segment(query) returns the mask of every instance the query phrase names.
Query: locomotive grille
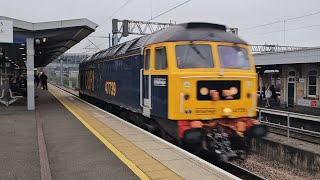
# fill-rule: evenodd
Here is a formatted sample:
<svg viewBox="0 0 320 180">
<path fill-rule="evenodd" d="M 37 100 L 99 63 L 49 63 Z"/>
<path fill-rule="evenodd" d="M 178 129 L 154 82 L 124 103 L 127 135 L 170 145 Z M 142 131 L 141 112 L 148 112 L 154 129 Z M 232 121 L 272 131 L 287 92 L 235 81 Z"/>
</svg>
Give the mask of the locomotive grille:
<svg viewBox="0 0 320 180">
<path fill-rule="evenodd" d="M 213 80 L 215 81 L 198 81 L 197 84 L 197 100 L 204 101 L 212 100 L 210 93 L 211 90 L 215 90 L 219 93 L 220 99 L 221 100 L 235 100 L 240 99 L 241 90 L 240 87 L 240 81 L 229 81 L 221 80 L 223 81 L 217 80 Z M 238 90 L 236 94 L 233 94 L 229 96 L 224 96 L 223 91 L 224 90 L 226 90 L 227 93 L 230 89 L 234 89 L 235 88 Z M 208 94 L 201 94 L 200 91 L 201 88 L 205 88 L 209 89 Z"/>
</svg>

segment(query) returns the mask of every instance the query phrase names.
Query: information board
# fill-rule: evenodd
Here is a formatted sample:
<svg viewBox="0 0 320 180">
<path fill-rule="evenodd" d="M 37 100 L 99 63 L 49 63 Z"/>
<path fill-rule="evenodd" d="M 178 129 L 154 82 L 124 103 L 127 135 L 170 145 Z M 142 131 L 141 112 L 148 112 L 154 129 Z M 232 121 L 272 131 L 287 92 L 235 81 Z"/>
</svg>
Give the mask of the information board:
<svg viewBox="0 0 320 180">
<path fill-rule="evenodd" d="M 0 43 L 13 43 L 13 22 L 8 20 L 0 20 Z"/>
</svg>

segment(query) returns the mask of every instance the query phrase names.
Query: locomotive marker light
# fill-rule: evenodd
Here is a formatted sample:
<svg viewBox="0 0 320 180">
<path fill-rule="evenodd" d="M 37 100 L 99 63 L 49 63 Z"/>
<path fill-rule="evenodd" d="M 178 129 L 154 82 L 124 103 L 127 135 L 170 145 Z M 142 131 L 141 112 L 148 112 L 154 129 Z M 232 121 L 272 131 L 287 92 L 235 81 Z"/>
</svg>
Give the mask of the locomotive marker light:
<svg viewBox="0 0 320 180">
<path fill-rule="evenodd" d="M 204 87 L 203 86 L 200 90 L 200 94 L 203 95 L 208 95 L 209 93 L 209 92 L 208 88 Z"/>
</svg>

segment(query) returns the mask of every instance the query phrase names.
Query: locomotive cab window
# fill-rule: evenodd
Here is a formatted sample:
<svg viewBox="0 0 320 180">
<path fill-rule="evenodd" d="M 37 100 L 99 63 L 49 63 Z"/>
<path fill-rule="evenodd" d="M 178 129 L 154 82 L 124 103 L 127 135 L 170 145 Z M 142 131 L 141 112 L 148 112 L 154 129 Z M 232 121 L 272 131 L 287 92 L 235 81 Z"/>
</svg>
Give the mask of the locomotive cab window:
<svg viewBox="0 0 320 180">
<path fill-rule="evenodd" d="M 236 46 L 218 46 L 219 59 L 221 68 L 240 69 L 250 69 L 250 64 L 249 62 L 247 50 L 245 48 L 241 48 Z"/>
<path fill-rule="evenodd" d="M 167 59 L 166 48 L 164 47 L 158 47 L 160 48 L 156 48 L 156 52 L 155 67 L 156 70 L 163 70 L 167 69 Z"/>
<path fill-rule="evenodd" d="M 213 65 L 213 60 L 212 49 L 210 45 L 202 44 L 189 44 L 187 45 L 177 45 L 175 49 L 176 53 L 176 60 L 177 66 L 179 69 L 200 68 L 213 68 L 214 64 Z"/>
<path fill-rule="evenodd" d="M 144 65 L 144 69 L 146 70 L 149 70 L 150 68 L 150 49 L 146 49 L 148 50 L 145 50 Z"/>
</svg>

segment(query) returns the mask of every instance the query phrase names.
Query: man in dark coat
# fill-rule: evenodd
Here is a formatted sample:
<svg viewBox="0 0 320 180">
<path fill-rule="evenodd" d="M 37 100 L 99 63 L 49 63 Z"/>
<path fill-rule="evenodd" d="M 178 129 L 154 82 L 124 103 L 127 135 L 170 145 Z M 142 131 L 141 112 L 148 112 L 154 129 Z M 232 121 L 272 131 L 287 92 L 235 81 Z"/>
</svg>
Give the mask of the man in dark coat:
<svg viewBox="0 0 320 180">
<path fill-rule="evenodd" d="M 44 90 L 48 90 L 47 83 L 47 79 L 49 78 L 45 75 L 44 71 L 40 77 L 41 82 L 43 89 Z"/>
<path fill-rule="evenodd" d="M 40 82 L 39 73 L 37 76 L 35 73 L 34 77 L 35 76 L 34 80 L 36 84 L 36 87 L 38 87 Z"/>
<path fill-rule="evenodd" d="M 270 88 L 270 90 L 272 93 L 272 97 L 275 101 L 276 103 L 277 101 L 277 96 L 276 92 L 275 87 L 273 84 Z"/>
</svg>

